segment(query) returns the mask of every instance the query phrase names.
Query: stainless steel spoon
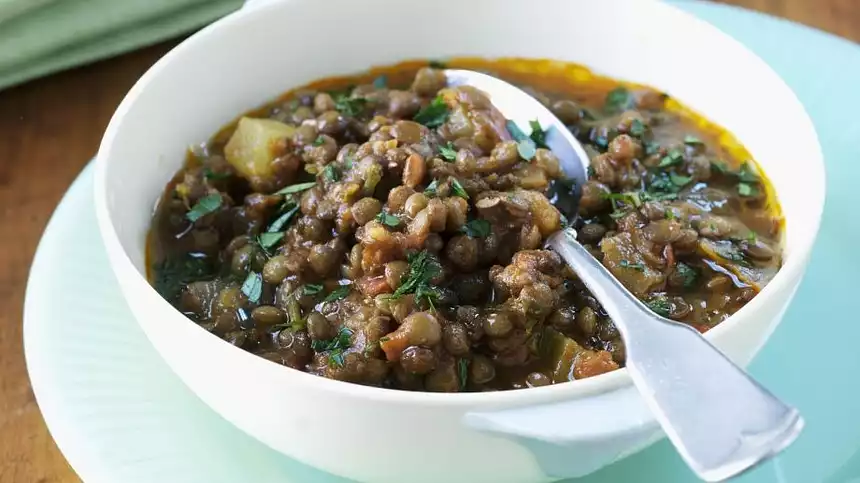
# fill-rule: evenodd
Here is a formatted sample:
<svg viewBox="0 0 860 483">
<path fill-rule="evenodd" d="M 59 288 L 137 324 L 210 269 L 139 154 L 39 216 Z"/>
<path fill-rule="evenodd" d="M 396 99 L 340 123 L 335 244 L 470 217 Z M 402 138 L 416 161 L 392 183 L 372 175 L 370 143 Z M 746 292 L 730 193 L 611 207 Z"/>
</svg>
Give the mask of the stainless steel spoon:
<svg viewBox="0 0 860 483">
<path fill-rule="evenodd" d="M 694 329 L 655 314 L 632 294 L 596 259 L 576 239 L 576 232 L 569 228 L 553 234 L 547 244 L 563 257 L 603 307 L 621 333 L 626 347 L 626 366 L 639 392 L 686 463 L 704 481 L 720 481 L 736 475 L 775 455 L 794 441 L 805 424 L 798 411 L 779 400 L 728 359 Z M 489 75 L 465 70 L 445 70 L 449 86 L 470 85 L 485 92 L 499 111 L 528 133 L 528 121 L 536 119 L 547 132 L 546 143 L 558 158 L 567 177 L 574 180 L 574 200 L 578 203 L 590 160 L 582 146 L 563 124 L 542 104 L 517 87 Z"/>
</svg>

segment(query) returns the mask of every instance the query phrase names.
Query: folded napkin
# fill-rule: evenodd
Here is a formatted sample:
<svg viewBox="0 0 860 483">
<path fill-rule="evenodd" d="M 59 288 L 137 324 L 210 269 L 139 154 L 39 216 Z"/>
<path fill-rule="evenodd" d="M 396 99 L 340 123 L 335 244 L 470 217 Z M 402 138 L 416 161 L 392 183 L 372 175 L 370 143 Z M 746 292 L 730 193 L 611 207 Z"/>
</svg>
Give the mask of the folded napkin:
<svg viewBox="0 0 860 483">
<path fill-rule="evenodd" d="M 0 89 L 43 75 L 128 51 L 194 30 L 240 7 L 243 0 L 0 0 Z"/>
</svg>

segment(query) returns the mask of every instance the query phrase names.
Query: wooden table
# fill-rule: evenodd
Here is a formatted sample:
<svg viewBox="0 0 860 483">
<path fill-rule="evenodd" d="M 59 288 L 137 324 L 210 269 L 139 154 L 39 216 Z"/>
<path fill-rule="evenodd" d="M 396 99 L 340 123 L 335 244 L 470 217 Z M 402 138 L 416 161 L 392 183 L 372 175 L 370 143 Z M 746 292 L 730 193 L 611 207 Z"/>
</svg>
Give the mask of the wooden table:
<svg viewBox="0 0 860 483">
<path fill-rule="evenodd" d="M 41 233 L 52 211 L 69 185 L 94 153 L 111 114 L 126 92 L 145 70 L 177 42 L 170 41 L 116 58 L 55 75 L 0 92 L 0 213 L 0 342 L 0 482 L 21 483 L 75 482 L 79 480 L 56 447 L 47 430 L 34 399 L 25 368 L 22 350 L 22 304 L 29 266 Z M 728 0 L 725 2 L 781 16 L 860 41 L 860 11 L 852 0 Z"/>
</svg>

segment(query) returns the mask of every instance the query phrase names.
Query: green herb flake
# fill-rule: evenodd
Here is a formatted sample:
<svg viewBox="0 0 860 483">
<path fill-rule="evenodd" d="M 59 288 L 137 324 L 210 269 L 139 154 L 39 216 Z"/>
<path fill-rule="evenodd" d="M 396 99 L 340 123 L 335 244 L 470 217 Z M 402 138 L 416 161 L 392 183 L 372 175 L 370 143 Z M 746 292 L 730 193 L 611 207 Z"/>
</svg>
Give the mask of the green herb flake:
<svg viewBox="0 0 860 483">
<path fill-rule="evenodd" d="M 284 232 L 267 232 L 260 234 L 257 238 L 258 243 L 264 250 L 268 250 L 274 246 L 281 241 L 284 237 Z"/>
<path fill-rule="evenodd" d="M 699 277 L 699 273 L 697 269 L 683 262 L 678 262 L 675 267 L 675 271 L 682 281 L 683 288 L 689 289 L 694 287 Z"/>
<path fill-rule="evenodd" d="M 645 124 L 639 119 L 633 119 L 630 124 L 628 131 L 629 135 L 639 138 L 645 134 L 646 130 Z M 646 150 L 647 152 L 647 145 Z"/>
<path fill-rule="evenodd" d="M 520 157 L 527 161 L 531 160 L 535 157 L 536 153 L 536 146 L 535 142 L 531 139 L 526 139 L 521 141 L 517 145 L 517 150 Z"/>
<path fill-rule="evenodd" d="M 323 175 L 324 179 L 328 181 L 333 183 L 339 181 L 340 177 L 340 173 L 337 167 L 332 163 L 326 165 L 323 171 Z"/>
<path fill-rule="evenodd" d="M 278 191 L 273 194 L 277 195 L 281 195 L 292 194 L 302 192 L 307 190 L 316 186 L 316 181 L 296 184 L 287 186 Z"/>
<path fill-rule="evenodd" d="M 432 308 L 434 299 L 438 299 L 439 295 L 438 289 L 432 285 L 432 280 L 442 273 L 442 267 L 437 257 L 424 249 L 423 251 L 410 254 L 406 257 L 409 264 L 409 270 L 406 279 L 395 291 L 390 297 L 397 298 L 407 294 L 414 293 L 416 300 L 424 299 Z"/>
<path fill-rule="evenodd" d="M 183 289 L 189 284 L 193 282 L 211 279 L 215 274 L 214 267 L 208 258 L 185 256 L 174 258 L 167 258 L 153 266 L 154 276 L 153 286 L 162 297 L 171 302 L 177 301 Z"/>
<path fill-rule="evenodd" d="M 467 386 L 468 378 L 468 372 L 470 363 L 470 359 L 463 358 L 459 358 L 457 362 L 458 372 L 460 387 L 460 391 L 464 391 Z"/>
<path fill-rule="evenodd" d="M 653 141 L 645 141 L 644 146 L 645 156 L 650 156 L 659 152 L 660 148 L 660 143 Z"/>
<path fill-rule="evenodd" d="M 724 162 L 717 160 L 710 161 L 711 169 L 723 175 L 727 175 L 731 174 L 731 173 L 728 167 Z"/>
<path fill-rule="evenodd" d="M 491 234 L 491 225 L 489 221 L 484 219 L 476 219 L 468 222 L 461 227 L 461 232 L 465 233 L 468 236 L 474 238 L 485 238 Z"/>
<path fill-rule="evenodd" d="M 761 180 L 759 175 L 753 166 L 752 162 L 746 161 L 741 164 L 739 171 L 737 175 L 739 180 L 744 183 L 759 183 Z"/>
<path fill-rule="evenodd" d="M 658 168 L 663 168 L 672 166 L 680 164 L 683 162 L 683 153 L 678 150 L 671 150 L 667 155 L 663 157 L 658 165 Z"/>
<path fill-rule="evenodd" d="M 461 197 L 467 200 L 469 199 L 469 195 L 463 187 L 462 185 L 456 178 L 452 178 L 451 185 L 453 194 L 457 196 Z"/>
<path fill-rule="evenodd" d="M 437 196 L 438 183 L 435 179 L 425 188 L 424 193 L 427 196 L 433 197 Z"/>
<path fill-rule="evenodd" d="M 387 87 L 388 79 L 386 75 L 381 75 L 374 79 L 373 84 L 374 88 L 378 89 L 382 89 Z"/>
<path fill-rule="evenodd" d="M 413 119 L 414 121 L 424 125 L 429 128 L 435 128 L 440 126 L 446 122 L 450 112 L 449 108 L 441 96 L 437 96 L 431 103 L 426 106 L 422 107 Z"/>
<path fill-rule="evenodd" d="M 305 284 L 303 287 L 303 293 L 307 295 L 316 295 L 322 292 L 325 287 L 321 284 Z"/>
<path fill-rule="evenodd" d="M 757 236 L 756 232 L 752 231 L 749 231 L 746 236 L 745 239 L 750 243 L 756 243 L 757 241 Z"/>
<path fill-rule="evenodd" d="M 513 140 L 520 142 L 525 140 L 530 139 L 518 126 L 513 120 L 507 120 L 506 127 Z"/>
<path fill-rule="evenodd" d="M 229 173 L 215 172 L 211 168 L 207 167 L 203 170 L 204 177 L 208 180 L 213 180 L 213 181 L 229 179 L 232 175 Z"/>
<path fill-rule="evenodd" d="M 258 303 L 262 294 L 263 281 L 260 273 L 251 271 L 248 275 L 242 285 L 241 288 L 242 293 L 245 294 L 251 303 Z"/>
<path fill-rule="evenodd" d="M 367 99 L 360 97 L 350 97 L 347 95 L 342 93 L 335 97 L 335 109 L 345 116 L 356 117 L 363 113 L 367 106 Z"/>
<path fill-rule="evenodd" d="M 290 207 L 287 211 L 282 214 L 273 222 L 269 226 L 266 231 L 269 233 L 282 232 L 284 227 L 289 223 L 299 210 L 299 206 L 295 204 L 285 204 L 284 207 Z"/>
<path fill-rule="evenodd" d="M 536 119 L 529 122 L 531 129 L 530 139 L 532 140 L 537 147 L 547 148 L 546 137 L 547 131 L 543 130 L 538 120 Z"/>
<path fill-rule="evenodd" d="M 587 177 L 590 178 L 594 178 L 596 173 L 594 167 L 590 165 L 589 165 L 586 170 Z"/>
<path fill-rule="evenodd" d="M 744 182 L 742 182 L 737 184 L 737 190 L 739 195 L 745 197 L 750 197 L 754 196 L 758 193 L 755 188 L 749 184 Z"/>
<path fill-rule="evenodd" d="M 219 193 L 213 193 L 200 198 L 197 202 L 186 214 L 186 218 L 193 223 L 200 219 L 200 218 L 217 210 L 221 205 L 223 201 L 222 195 Z"/>
<path fill-rule="evenodd" d="M 446 146 L 439 146 L 439 150 L 440 154 L 445 160 L 450 161 L 454 161 L 457 156 L 457 151 L 452 143 L 448 142 Z"/>
<path fill-rule="evenodd" d="M 380 212 L 375 218 L 378 222 L 384 225 L 391 227 L 397 227 L 400 223 L 400 219 L 393 215 L 384 212 Z"/>
<path fill-rule="evenodd" d="M 317 137 L 312 143 L 313 146 L 320 146 L 324 144 L 325 142 L 325 138 L 321 135 Z"/>
<path fill-rule="evenodd" d="M 669 174 L 669 178 L 672 183 L 678 187 L 682 187 L 688 184 L 692 181 L 692 177 L 677 174 L 673 172 Z"/>
<path fill-rule="evenodd" d="M 698 137 L 691 135 L 687 135 L 686 137 L 685 135 L 683 142 L 687 145 L 692 146 L 701 145 L 705 144 Z"/>
<path fill-rule="evenodd" d="M 631 262 L 625 259 L 622 259 L 619 265 L 624 268 L 632 269 L 637 271 L 644 272 L 646 267 L 645 267 L 644 263 L 640 262 Z"/>
<path fill-rule="evenodd" d="M 344 363 L 343 357 L 344 351 L 350 348 L 352 343 L 351 339 L 353 334 L 351 330 L 345 326 L 341 326 L 336 335 L 332 339 L 326 340 L 313 340 L 310 347 L 316 352 L 320 353 L 324 352 L 328 352 L 328 361 L 330 366 L 342 367 Z"/>
<path fill-rule="evenodd" d="M 350 292 L 351 286 L 347 285 L 339 287 L 335 289 L 327 295 L 323 301 L 323 303 L 336 301 L 345 298 Z"/>
<path fill-rule="evenodd" d="M 669 299 L 665 296 L 659 295 L 658 296 L 654 296 L 644 302 L 646 306 L 655 313 L 663 317 L 668 318 L 670 314 L 671 306 Z"/>
<path fill-rule="evenodd" d="M 605 111 L 610 114 L 618 114 L 635 106 L 635 99 L 631 92 L 626 87 L 617 87 L 608 93 L 605 99 L 604 106 Z"/>
</svg>

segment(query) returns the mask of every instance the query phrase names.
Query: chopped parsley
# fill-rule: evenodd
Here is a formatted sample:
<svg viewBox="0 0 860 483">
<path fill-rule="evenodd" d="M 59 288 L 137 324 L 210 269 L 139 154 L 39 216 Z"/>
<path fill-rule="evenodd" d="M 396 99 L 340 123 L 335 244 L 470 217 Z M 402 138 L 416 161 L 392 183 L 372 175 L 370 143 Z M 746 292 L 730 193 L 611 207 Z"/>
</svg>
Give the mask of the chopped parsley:
<svg viewBox="0 0 860 483">
<path fill-rule="evenodd" d="M 346 94 L 342 93 L 335 98 L 335 109 L 343 115 L 351 117 L 356 117 L 363 113 L 367 105 L 367 99 L 360 97 L 350 97 Z"/>
<path fill-rule="evenodd" d="M 737 262 L 742 265 L 748 264 L 743 254 L 737 246 L 728 240 L 719 240 L 712 242 L 712 245 L 715 253 L 720 257 L 726 260 Z"/>
<path fill-rule="evenodd" d="M 340 180 L 340 172 L 338 168 L 333 163 L 329 163 L 331 164 L 326 165 L 322 172 L 324 179 L 330 182 L 336 182 Z"/>
<path fill-rule="evenodd" d="M 746 183 L 758 183 L 761 181 L 760 177 L 753 167 L 752 168 L 752 163 L 748 161 L 744 161 L 741 165 L 738 174 L 737 174 L 739 181 Z"/>
<path fill-rule="evenodd" d="M 251 303 L 258 303 L 262 294 L 263 281 L 260 273 L 251 271 L 241 286 L 242 293 L 246 295 Z"/>
<path fill-rule="evenodd" d="M 287 186 L 278 191 L 273 194 L 277 195 L 281 195 L 298 193 L 307 190 L 316 186 L 316 181 L 296 184 Z"/>
<path fill-rule="evenodd" d="M 406 279 L 395 291 L 390 297 L 397 298 L 407 294 L 415 294 L 416 301 L 423 299 L 432 307 L 434 299 L 438 299 L 439 295 L 438 289 L 432 285 L 432 280 L 442 273 L 442 267 L 437 257 L 426 250 L 410 254 L 406 257 L 409 264 L 409 270 Z"/>
<path fill-rule="evenodd" d="M 345 326 L 341 326 L 336 335 L 332 339 L 326 340 L 313 340 L 311 344 L 311 348 L 318 353 L 323 352 L 328 352 L 328 362 L 330 366 L 342 367 L 344 363 L 343 356 L 345 350 L 351 347 L 351 339 L 353 332 Z"/>
<path fill-rule="evenodd" d="M 491 225 L 489 221 L 484 219 L 476 219 L 466 223 L 461 228 L 461 232 L 465 233 L 468 236 L 474 238 L 486 238 L 491 232 Z"/>
<path fill-rule="evenodd" d="M 743 182 L 737 184 L 737 190 L 740 196 L 748 197 L 757 196 L 757 191 L 754 187 L 747 183 Z"/>
<path fill-rule="evenodd" d="M 321 135 L 317 137 L 312 143 L 313 146 L 320 146 L 324 144 L 325 142 L 325 138 Z"/>
<path fill-rule="evenodd" d="M 508 120 L 506 123 L 506 127 L 511 136 L 517 143 L 517 149 L 519 156 L 526 160 L 531 160 L 535 155 L 537 146 L 534 140 L 528 136 L 518 127 L 514 121 Z M 539 123 L 537 128 L 540 128 Z"/>
<path fill-rule="evenodd" d="M 669 174 L 669 178 L 672 183 L 678 187 L 682 187 L 688 184 L 692 181 L 692 177 L 677 174 L 673 172 Z"/>
<path fill-rule="evenodd" d="M 198 257 L 187 255 L 182 257 L 168 258 L 153 266 L 155 277 L 153 285 L 157 292 L 168 301 L 175 302 L 181 293 L 182 289 L 190 283 L 209 279 L 214 276 L 214 268 L 207 257 Z"/>
<path fill-rule="evenodd" d="M 452 178 L 451 185 L 452 190 L 454 195 L 461 197 L 467 200 L 469 199 L 469 196 L 461 184 L 456 178 Z"/>
<path fill-rule="evenodd" d="M 299 205 L 290 203 L 291 204 L 284 204 L 282 209 L 289 207 L 289 209 L 278 217 L 275 221 L 270 224 L 266 231 L 269 233 L 281 232 L 285 226 L 289 223 L 299 210 Z"/>
<path fill-rule="evenodd" d="M 468 375 L 468 371 L 470 363 L 470 359 L 463 358 L 459 358 L 457 362 L 458 373 L 460 386 L 461 391 L 465 390 L 467 385 Z"/>
<path fill-rule="evenodd" d="M 449 142 L 444 146 L 439 146 L 439 150 L 440 154 L 445 160 L 450 161 L 454 161 L 457 156 L 457 151 L 451 142 Z"/>
<path fill-rule="evenodd" d="M 633 136 L 638 138 L 643 136 L 646 131 L 645 124 L 639 119 L 633 119 L 630 124 L 628 131 L 629 135 Z"/>
<path fill-rule="evenodd" d="M 670 302 L 666 296 L 658 295 L 652 297 L 646 301 L 644 301 L 645 305 L 651 310 L 660 316 L 668 318 L 670 315 L 671 306 Z"/>
<path fill-rule="evenodd" d="M 546 141 L 546 137 L 547 131 L 543 130 L 538 120 L 536 119 L 529 122 L 530 126 L 532 130 L 530 136 L 529 136 L 534 143 L 538 147 L 547 148 Z"/>
<path fill-rule="evenodd" d="M 222 173 L 213 171 L 211 168 L 207 167 L 203 170 L 204 177 L 209 180 L 222 180 L 227 179 L 231 177 L 231 173 Z"/>
<path fill-rule="evenodd" d="M 316 295 L 322 292 L 324 288 L 322 284 L 305 284 L 303 287 L 303 293 L 307 295 Z"/>
<path fill-rule="evenodd" d="M 195 205 L 186 214 L 186 218 L 193 223 L 200 219 L 200 218 L 217 210 L 221 205 L 223 201 L 221 194 L 216 192 L 205 196 L 199 199 Z"/>
<path fill-rule="evenodd" d="M 268 232 L 260 234 L 257 238 L 258 243 L 263 250 L 267 251 L 281 241 L 284 237 L 285 232 L 281 231 L 282 232 Z"/>
<path fill-rule="evenodd" d="M 620 266 L 624 268 L 632 269 L 638 271 L 643 272 L 645 271 L 645 267 L 644 263 L 640 262 L 631 262 L 623 258 L 620 262 Z"/>
<path fill-rule="evenodd" d="M 694 287 L 699 277 L 699 273 L 697 269 L 683 262 L 678 262 L 675 267 L 675 271 L 681 279 L 683 287 L 688 289 Z"/>
<path fill-rule="evenodd" d="M 438 183 L 435 179 L 425 188 L 424 193 L 426 196 L 430 196 L 432 197 L 437 195 Z"/>
<path fill-rule="evenodd" d="M 381 75 L 374 79 L 373 83 L 372 83 L 375 88 L 380 89 L 387 87 L 388 79 L 386 75 Z"/>
<path fill-rule="evenodd" d="M 438 127 L 445 123 L 450 113 L 449 109 L 442 96 L 438 96 L 426 106 L 421 108 L 418 113 L 414 116 L 413 120 L 430 128 Z"/>
<path fill-rule="evenodd" d="M 635 106 L 635 99 L 631 92 L 626 87 L 617 87 L 608 93 L 605 99 L 604 106 L 604 111 L 610 114 L 618 114 Z"/>
<path fill-rule="evenodd" d="M 391 227 L 397 227 L 400 223 L 400 219 L 393 215 L 384 212 L 380 212 L 375 218 L 378 222 L 384 225 Z"/>
<path fill-rule="evenodd" d="M 351 287 L 347 285 L 338 287 L 331 292 L 324 298 L 323 302 L 330 302 L 339 300 L 345 298 L 349 294 Z"/>
<path fill-rule="evenodd" d="M 686 137 L 685 135 L 683 142 L 687 145 L 692 146 L 701 145 L 705 144 L 697 137 L 692 135 L 687 135 Z"/>
<path fill-rule="evenodd" d="M 683 163 L 683 153 L 678 150 L 671 150 L 667 155 L 663 157 L 658 165 L 659 168 L 669 167 Z"/>
</svg>

